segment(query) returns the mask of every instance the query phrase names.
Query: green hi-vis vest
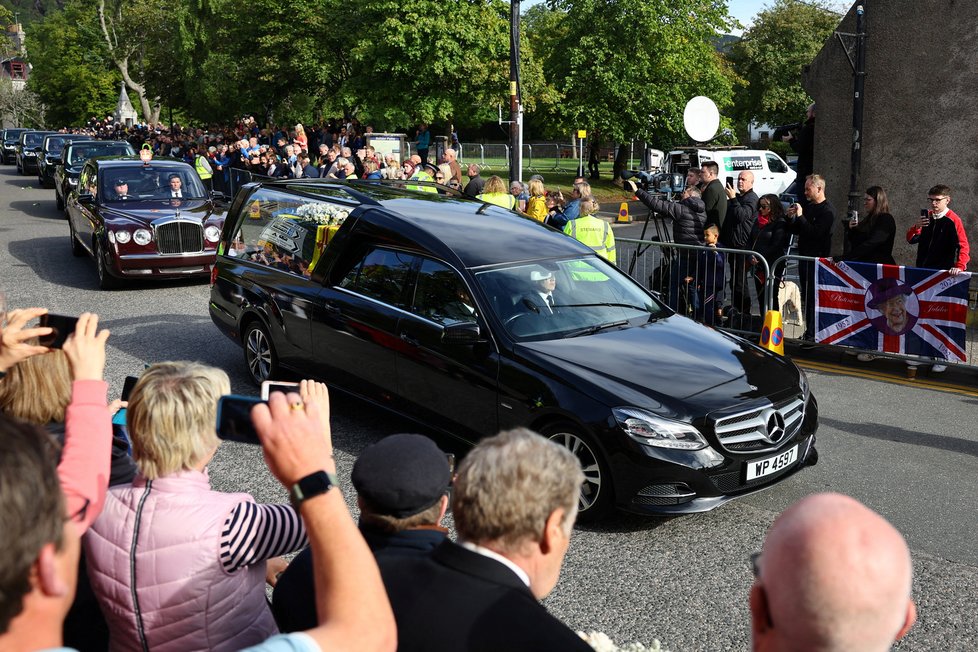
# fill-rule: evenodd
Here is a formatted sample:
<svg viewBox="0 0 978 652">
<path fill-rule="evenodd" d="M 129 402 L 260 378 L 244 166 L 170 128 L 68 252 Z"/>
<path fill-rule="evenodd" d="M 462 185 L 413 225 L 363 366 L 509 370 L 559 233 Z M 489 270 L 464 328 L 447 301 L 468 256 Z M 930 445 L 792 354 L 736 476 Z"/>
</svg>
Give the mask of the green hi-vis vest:
<svg viewBox="0 0 978 652">
<path fill-rule="evenodd" d="M 616 263 L 616 251 L 614 237 L 610 225 L 605 221 L 591 215 L 586 215 L 570 221 L 565 225 L 563 231 L 567 234 L 581 242 L 612 263 Z"/>
</svg>

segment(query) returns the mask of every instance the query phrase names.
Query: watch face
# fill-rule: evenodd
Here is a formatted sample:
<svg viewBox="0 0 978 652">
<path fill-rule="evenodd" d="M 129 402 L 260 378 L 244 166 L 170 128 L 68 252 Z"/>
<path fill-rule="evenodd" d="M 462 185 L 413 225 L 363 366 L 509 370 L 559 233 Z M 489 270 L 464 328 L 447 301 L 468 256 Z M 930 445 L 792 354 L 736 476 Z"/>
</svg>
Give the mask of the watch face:
<svg viewBox="0 0 978 652">
<path fill-rule="evenodd" d="M 290 493 L 290 497 L 296 505 L 309 498 L 324 493 L 337 484 L 336 476 L 323 471 L 318 471 L 303 478 L 293 485 Z"/>
</svg>

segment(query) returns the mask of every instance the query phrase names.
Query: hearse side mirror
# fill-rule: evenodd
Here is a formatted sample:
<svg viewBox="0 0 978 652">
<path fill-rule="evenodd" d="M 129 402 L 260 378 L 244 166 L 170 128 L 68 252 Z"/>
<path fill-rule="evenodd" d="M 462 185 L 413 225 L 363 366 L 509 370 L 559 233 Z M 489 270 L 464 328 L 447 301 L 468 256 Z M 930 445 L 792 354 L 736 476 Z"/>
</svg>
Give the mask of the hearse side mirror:
<svg viewBox="0 0 978 652">
<path fill-rule="evenodd" d="M 93 204 L 95 199 L 94 195 L 90 193 L 79 193 L 77 197 L 78 204 L 88 205 Z"/>
<path fill-rule="evenodd" d="M 229 197 L 222 191 L 212 190 L 210 193 L 210 198 L 215 201 L 228 201 Z"/>
<path fill-rule="evenodd" d="M 481 334 L 479 326 L 476 322 L 463 322 L 446 326 L 443 331 L 441 337 L 443 343 L 454 345 L 468 345 L 475 344 L 481 341 Z"/>
</svg>

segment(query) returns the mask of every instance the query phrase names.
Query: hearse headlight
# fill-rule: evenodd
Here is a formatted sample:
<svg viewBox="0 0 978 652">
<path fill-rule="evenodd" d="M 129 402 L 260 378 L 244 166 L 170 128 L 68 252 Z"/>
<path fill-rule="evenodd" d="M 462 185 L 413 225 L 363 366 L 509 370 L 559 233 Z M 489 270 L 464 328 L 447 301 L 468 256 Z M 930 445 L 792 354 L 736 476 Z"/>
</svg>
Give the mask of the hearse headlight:
<svg viewBox="0 0 978 652">
<path fill-rule="evenodd" d="M 128 231 L 122 230 L 114 231 L 115 241 L 120 244 L 124 244 L 128 243 L 131 239 L 131 235 Z M 110 232 L 110 241 L 111 239 L 112 232 Z"/>
<path fill-rule="evenodd" d="M 700 432 L 690 424 L 664 418 L 638 408 L 623 407 L 612 409 L 613 414 L 618 423 L 630 437 L 642 444 L 663 448 L 685 450 L 700 450 L 708 445 Z"/>
<path fill-rule="evenodd" d="M 213 243 L 219 241 L 221 233 L 221 230 L 217 226 L 211 225 L 205 228 L 204 232 L 204 236 L 207 241 Z"/>
<path fill-rule="evenodd" d="M 141 228 L 136 230 L 133 234 L 133 241 L 137 244 L 143 246 L 149 244 L 152 240 L 152 233 L 146 229 Z"/>
</svg>

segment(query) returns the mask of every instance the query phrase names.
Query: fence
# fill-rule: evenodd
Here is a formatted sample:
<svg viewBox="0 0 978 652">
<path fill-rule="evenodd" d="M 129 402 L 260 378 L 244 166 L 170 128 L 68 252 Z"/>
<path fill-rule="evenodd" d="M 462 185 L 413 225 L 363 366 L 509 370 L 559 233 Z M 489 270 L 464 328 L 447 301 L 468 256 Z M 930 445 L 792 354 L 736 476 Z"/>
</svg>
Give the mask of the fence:
<svg viewBox="0 0 978 652">
<path fill-rule="evenodd" d="M 580 146 L 569 143 L 532 143 L 522 145 L 522 156 L 523 168 L 535 173 L 554 172 L 576 173 L 580 164 Z M 475 163 L 485 170 L 508 170 L 510 157 L 510 147 L 506 144 L 461 143 L 457 158 L 461 164 Z M 600 164 L 607 166 L 612 163 L 617 146 L 601 148 L 599 156 Z M 634 141 L 630 144 L 628 168 L 632 168 L 635 162 Z M 585 151 L 583 164 L 587 170 L 588 155 Z"/>
<path fill-rule="evenodd" d="M 659 241 L 618 238 L 616 242 L 618 266 L 680 313 L 700 321 L 748 337 L 756 337 L 762 328 L 764 314 L 773 307 L 781 310 L 786 340 L 802 340 L 807 327 L 813 326 L 815 307 L 809 275 L 814 275 L 815 258 L 792 255 L 781 257 L 771 264 L 758 254 L 743 250 L 687 245 Z M 974 275 L 969 292 L 965 338 L 966 366 L 978 366 L 978 275 Z M 848 351 L 906 360 L 912 363 L 934 361 L 918 356 L 839 346 Z M 938 364 L 955 363 L 939 360 Z"/>
</svg>

